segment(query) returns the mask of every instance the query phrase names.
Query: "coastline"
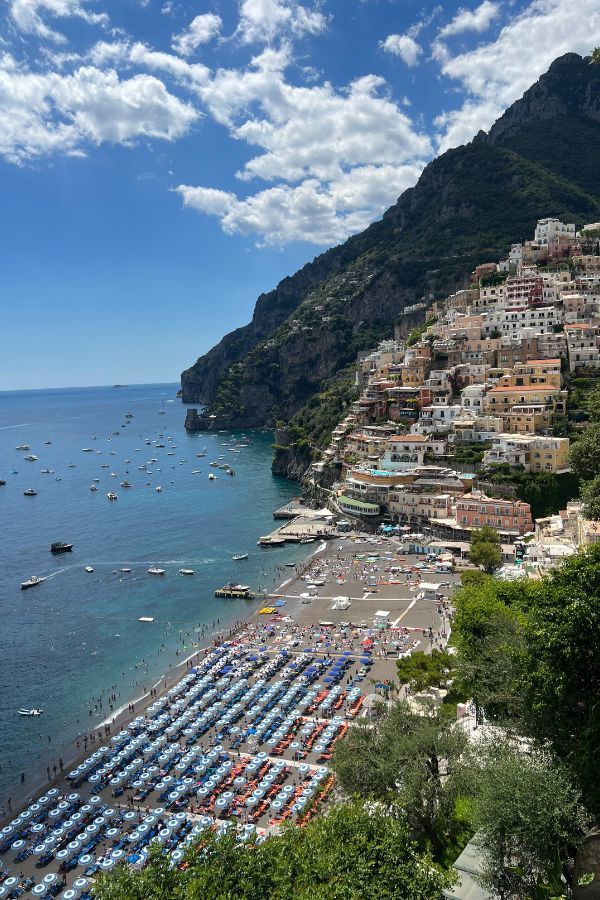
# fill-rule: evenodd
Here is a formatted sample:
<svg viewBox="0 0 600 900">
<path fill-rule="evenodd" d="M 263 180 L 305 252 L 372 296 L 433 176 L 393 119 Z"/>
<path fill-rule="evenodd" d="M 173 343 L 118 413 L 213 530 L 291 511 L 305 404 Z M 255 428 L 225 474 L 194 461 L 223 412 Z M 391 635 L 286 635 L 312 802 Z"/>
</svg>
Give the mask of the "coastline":
<svg viewBox="0 0 600 900">
<path fill-rule="evenodd" d="M 98 723 L 94 722 L 88 733 L 102 733 L 99 743 L 117 733 L 133 716 L 132 706 L 137 715 L 143 714 L 149 705 L 165 695 L 185 674 L 195 659 L 197 663 L 211 646 L 215 646 L 219 641 L 233 636 L 257 616 L 267 597 L 275 597 L 307 567 L 310 561 L 327 547 L 327 541 L 322 541 L 316 549 L 294 564 L 293 575 L 278 584 L 281 574 L 274 580 L 272 589 L 264 591 L 264 596 L 252 602 L 255 608 L 247 610 L 228 627 L 220 628 L 205 635 L 202 645 L 198 644 L 192 652 L 184 657 L 176 650 L 173 660 L 163 672 L 158 680 L 140 695 L 132 697 Z M 0 814 L 0 828 L 34 800 L 35 796 L 60 783 L 64 777 L 64 773 L 77 766 L 85 759 L 96 744 L 84 745 L 80 734 L 74 740 L 63 745 L 58 751 L 53 747 L 53 757 L 62 759 L 64 771 L 59 770 L 49 778 L 44 776 L 42 771 L 30 783 L 24 784 L 15 781 L 7 796 L 11 801 L 11 807 L 5 806 L 4 815 Z M 103 734 L 106 727 L 110 727 L 110 734 Z M 153 697 L 150 691 L 156 691 Z"/>
</svg>

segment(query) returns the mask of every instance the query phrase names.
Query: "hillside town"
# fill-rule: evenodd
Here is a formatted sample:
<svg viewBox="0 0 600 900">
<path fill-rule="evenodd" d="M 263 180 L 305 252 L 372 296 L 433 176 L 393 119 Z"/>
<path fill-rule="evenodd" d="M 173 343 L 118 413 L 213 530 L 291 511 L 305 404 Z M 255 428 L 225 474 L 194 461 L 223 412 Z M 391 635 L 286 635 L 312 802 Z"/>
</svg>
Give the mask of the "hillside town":
<svg viewBox="0 0 600 900">
<path fill-rule="evenodd" d="M 398 324 L 395 336 L 359 358 L 355 378 L 360 394 L 336 429 L 322 457 L 313 463 L 311 475 L 317 481 L 327 466 L 341 466 L 341 475 L 331 490 L 331 500 L 340 513 L 405 534 L 410 545 L 441 540 L 456 556 L 466 555 L 471 531 L 487 524 L 497 529 L 503 544 L 504 578 L 537 576 L 582 546 L 600 541 L 598 523 L 584 519 L 581 502 L 573 500 L 555 514 L 534 520 L 530 504 L 516 498 L 513 487 L 487 481 L 494 472 L 544 473 L 569 477 L 570 430 L 578 428 L 578 417 L 569 407 L 569 384 L 597 376 L 600 371 L 600 223 L 590 223 L 577 233 L 574 225 L 549 217 L 538 221 L 533 239 L 511 246 L 505 259 L 479 265 L 472 274 L 470 286 L 436 302 L 418 304 L 404 312 L 422 312 L 425 322 L 403 338 Z"/>
</svg>

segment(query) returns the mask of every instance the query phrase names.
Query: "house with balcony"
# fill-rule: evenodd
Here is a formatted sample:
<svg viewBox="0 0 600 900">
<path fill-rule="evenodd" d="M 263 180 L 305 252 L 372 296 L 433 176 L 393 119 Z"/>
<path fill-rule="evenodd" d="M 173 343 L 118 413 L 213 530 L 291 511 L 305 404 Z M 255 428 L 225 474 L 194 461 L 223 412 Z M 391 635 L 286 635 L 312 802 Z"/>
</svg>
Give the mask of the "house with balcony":
<svg viewBox="0 0 600 900">
<path fill-rule="evenodd" d="M 580 369 L 600 369 L 600 339 L 598 326 L 585 323 L 565 324 L 565 332 L 568 350 L 569 368 L 571 372 Z"/>
<path fill-rule="evenodd" d="M 436 404 L 421 408 L 418 421 L 410 427 L 413 434 L 430 434 L 438 432 L 448 432 L 452 427 L 453 422 L 461 413 L 462 407 L 457 404 L 449 406 L 448 405 Z"/>
<path fill-rule="evenodd" d="M 490 498 L 478 491 L 474 491 L 456 500 L 456 519 L 457 525 L 466 529 L 475 529 L 486 525 L 490 525 L 500 532 L 521 535 L 531 530 L 533 526 L 530 505 L 522 501 Z"/>
<path fill-rule="evenodd" d="M 505 464 L 516 467 L 522 467 L 525 472 L 554 472 L 567 471 L 568 465 L 569 439 L 529 434 L 513 434 L 503 433 L 494 438 L 492 448 L 485 453 L 483 459 L 484 465 L 492 465 Z"/>
</svg>

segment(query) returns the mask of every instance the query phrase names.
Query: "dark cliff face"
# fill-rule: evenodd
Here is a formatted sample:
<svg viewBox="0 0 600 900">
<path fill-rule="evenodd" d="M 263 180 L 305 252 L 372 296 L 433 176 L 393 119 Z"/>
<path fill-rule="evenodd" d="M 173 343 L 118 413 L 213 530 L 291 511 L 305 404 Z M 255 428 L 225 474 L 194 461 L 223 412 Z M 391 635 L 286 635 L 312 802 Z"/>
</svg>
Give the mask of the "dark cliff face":
<svg viewBox="0 0 600 900">
<path fill-rule="evenodd" d="M 600 186 L 598 152 L 600 144 L 599 67 L 574 54 L 567 54 L 500 118 L 487 135 L 481 134 L 469 145 L 448 151 L 427 166 L 415 187 L 404 192 L 380 221 L 320 256 L 258 300 L 251 324 L 231 333 L 182 375 L 183 401 L 208 404 L 212 427 L 273 425 L 278 419 L 290 420 L 319 392 L 322 382 L 355 359 L 357 353 L 392 333 L 394 320 L 402 316 L 404 308 L 425 297 L 437 297 L 463 286 L 474 266 L 505 253 L 510 243 L 531 236 L 538 218 L 554 214 L 580 224 L 600 218 Z"/>
</svg>

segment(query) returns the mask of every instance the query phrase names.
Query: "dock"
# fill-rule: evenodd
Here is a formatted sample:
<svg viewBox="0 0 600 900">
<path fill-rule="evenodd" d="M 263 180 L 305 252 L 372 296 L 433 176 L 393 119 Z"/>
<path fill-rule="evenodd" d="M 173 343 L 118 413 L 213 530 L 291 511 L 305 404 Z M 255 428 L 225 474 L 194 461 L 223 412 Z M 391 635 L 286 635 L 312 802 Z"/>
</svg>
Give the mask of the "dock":
<svg viewBox="0 0 600 900">
<path fill-rule="evenodd" d="M 301 498 L 297 497 L 291 499 L 288 503 L 273 512 L 273 518 L 277 520 L 286 519 L 292 519 L 306 512 L 306 508 Z"/>
<path fill-rule="evenodd" d="M 302 512 L 293 516 L 284 515 L 284 509 L 296 509 L 293 502 L 286 507 L 282 507 L 273 514 L 275 518 L 287 518 L 288 520 L 268 535 L 262 536 L 258 543 L 262 546 L 281 546 L 285 543 L 297 543 L 328 539 L 337 536 L 337 532 L 334 526 L 334 514 L 328 509 L 314 510 L 300 506 Z"/>
</svg>

